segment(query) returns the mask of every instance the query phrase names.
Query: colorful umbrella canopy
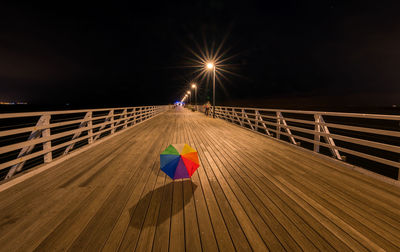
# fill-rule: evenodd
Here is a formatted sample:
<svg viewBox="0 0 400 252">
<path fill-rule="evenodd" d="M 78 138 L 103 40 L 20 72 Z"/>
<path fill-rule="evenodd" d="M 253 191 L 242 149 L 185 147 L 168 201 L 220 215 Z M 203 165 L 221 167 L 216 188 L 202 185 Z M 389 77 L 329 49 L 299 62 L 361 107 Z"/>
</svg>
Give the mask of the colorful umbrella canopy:
<svg viewBox="0 0 400 252">
<path fill-rule="evenodd" d="M 186 144 L 171 144 L 161 153 L 160 158 L 160 162 L 161 170 L 165 172 L 167 175 L 173 179 L 190 178 L 199 166 L 199 161 L 197 151 L 188 145 Z"/>
</svg>

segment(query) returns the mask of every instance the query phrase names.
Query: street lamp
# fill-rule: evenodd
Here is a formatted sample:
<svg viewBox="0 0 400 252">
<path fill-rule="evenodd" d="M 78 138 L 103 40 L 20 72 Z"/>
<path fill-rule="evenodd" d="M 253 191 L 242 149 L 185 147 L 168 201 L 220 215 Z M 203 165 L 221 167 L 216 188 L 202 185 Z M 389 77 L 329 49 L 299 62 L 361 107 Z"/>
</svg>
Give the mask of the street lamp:
<svg viewBox="0 0 400 252">
<path fill-rule="evenodd" d="M 187 91 L 188 96 L 189 94 L 190 103 L 191 105 L 191 92 L 189 91 Z"/>
<path fill-rule="evenodd" d="M 214 64 L 210 62 L 205 66 L 210 70 L 213 70 L 213 118 L 215 118 L 215 71 L 216 73 L 215 68 L 215 64 Z"/>
<path fill-rule="evenodd" d="M 195 102 L 196 112 L 198 110 L 197 107 L 197 85 L 193 83 L 191 86 L 194 90 L 195 88 Z"/>
</svg>

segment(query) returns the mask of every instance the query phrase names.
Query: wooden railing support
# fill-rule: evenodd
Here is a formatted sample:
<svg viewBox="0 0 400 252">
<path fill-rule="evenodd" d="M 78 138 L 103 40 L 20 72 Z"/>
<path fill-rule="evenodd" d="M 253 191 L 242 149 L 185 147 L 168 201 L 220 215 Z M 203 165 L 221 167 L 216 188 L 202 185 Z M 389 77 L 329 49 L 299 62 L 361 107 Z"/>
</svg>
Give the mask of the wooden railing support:
<svg viewBox="0 0 400 252">
<path fill-rule="evenodd" d="M 254 130 L 254 128 L 250 120 L 249 119 L 249 118 L 247 114 L 243 108 L 242 110 L 242 114 L 244 114 L 244 116 L 247 120 L 247 122 L 248 122 L 250 127 L 251 127 L 252 130 Z"/>
<path fill-rule="evenodd" d="M 315 140 L 314 145 L 313 151 L 314 150 L 315 152 L 319 152 L 320 148 L 320 143 L 319 145 L 320 139 L 320 134 L 319 134 L 321 131 L 321 127 L 319 123 L 320 123 L 320 116 L 319 114 L 315 114 L 314 117 L 315 121 L 315 125 L 314 142 Z"/>
<path fill-rule="evenodd" d="M 292 134 L 290 129 L 288 127 L 287 123 L 282 114 L 279 110 L 276 114 L 278 119 L 277 119 L 279 124 L 278 129 L 277 136 L 278 140 L 280 138 L 281 126 L 279 125 L 284 125 L 285 127 L 284 126 L 285 131 L 290 135 L 288 136 L 290 140 L 293 144 L 297 145 L 297 144 Z"/>
<path fill-rule="evenodd" d="M 240 119 L 237 113 L 235 112 L 237 111 L 234 111 L 234 115 L 235 115 L 240 125 L 243 126 L 243 123 Z"/>
<path fill-rule="evenodd" d="M 262 117 L 258 110 L 255 111 L 256 116 L 256 120 L 258 120 L 257 123 L 257 127 L 258 125 L 259 120 L 265 131 L 268 136 L 272 136 L 271 135 L 267 127 L 266 126 L 265 122 L 264 122 Z"/>
<path fill-rule="evenodd" d="M 52 160 L 51 144 L 51 140 L 43 143 L 43 149 L 46 153 L 44 155 L 44 162 L 46 163 L 50 163 Z M 51 133 L 50 128 L 45 128 L 42 132 L 42 137 L 50 137 Z M 46 115 L 44 120 L 43 125 L 49 127 L 50 123 L 50 115 Z"/>
<path fill-rule="evenodd" d="M 111 134 L 114 134 L 115 132 L 115 122 L 114 115 L 115 117 L 114 112 L 113 108 L 110 112 L 111 117 L 110 122 L 111 120 L 111 126 L 110 124 L 111 130 Z"/>
<path fill-rule="evenodd" d="M 114 119 L 112 119 L 113 117 L 113 110 L 110 110 L 106 118 L 105 119 L 104 124 L 100 127 L 99 131 L 103 130 L 107 125 L 106 123 Z M 94 141 L 96 141 L 100 136 L 100 134 L 99 134 L 95 136 L 93 140 Z M 111 123 L 111 127 L 113 126 Z"/>
<path fill-rule="evenodd" d="M 396 125 L 400 120 L 400 115 L 367 114 L 313 111 L 285 110 L 247 108 L 235 107 L 217 106 L 216 111 L 218 117 L 227 121 L 258 132 L 260 128 L 265 130 L 265 134 L 269 136 L 281 139 L 281 135 L 287 136 L 290 143 L 300 146 L 301 141 L 311 144 L 314 152 L 319 153 L 321 146 L 329 149 L 332 157 L 338 160 L 346 161 L 345 153 L 386 165 L 394 167 L 399 171 L 395 178 L 400 179 L 400 159 L 396 160 L 389 158 L 363 152 L 363 150 L 350 147 L 336 145 L 334 141 L 341 141 L 400 154 L 400 146 L 389 142 L 375 141 L 371 139 L 365 139 L 358 137 L 359 134 L 352 136 L 338 132 L 330 133 L 330 128 L 344 130 L 351 132 L 358 132 L 392 137 L 400 139 L 400 131 L 396 129 L 386 129 L 375 127 L 369 125 L 361 126 L 348 125 L 343 123 L 325 122 L 323 117 L 327 116 L 349 118 L 356 120 L 359 118 L 384 121 L 395 121 Z M 296 116 L 290 116 L 291 114 L 296 115 L 303 115 L 300 118 Z M 306 118 L 313 115 L 313 121 Z M 284 118 L 283 113 L 288 113 Z M 276 116 L 270 115 L 272 113 L 276 114 Z M 314 127 L 311 130 L 309 126 Z"/>
<path fill-rule="evenodd" d="M 92 113 L 90 111 L 85 114 L 84 121 L 81 122 L 78 129 L 85 127 L 87 127 L 89 123 L 89 120 L 91 123 L 91 119 Z M 68 154 L 70 150 L 74 147 L 75 143 L 72 143 L 67 147 L 63 153 L 63 155 L 64 155 Z M 79 131 L 81 132 L 76 132 L 73 136 L 71 140 L 73 140 L 79 137 L 83 132 L 84 131 Z M 89 138 L 89 143 L 90 141 L 90 136 Z M 90 132 L 87 133 L 90 134 Z M 92 133 L 93 135 L 93 132 Z"/>
<path fill-rule="evenodd" d="M 5 178 L 6 179 L 10 178 L 17 172 L 21 171 L 22 168 L 26 161 L 24 161 L 19 163 L 12 166 L 8 172 L 8 173 Z M 30 154 L 36 145 L 30 145 L 21 149 L 18 156 L 17 155 L 17 159 L 29 154 Z M 49 125 L 50 119 L 50 115 L 42 115 L 39 119 L 36 125 L 36 127 L 44 126 L 45 125 Z M 46 128 L 44 129 L 36 130 L 32 131 L 29 137 L 28 136 L 28 141 L 35 140 L 33 139 L 40 138 Z M 45 148 L 47 149 L 51 148 L 51 143 L 49 147 L 49 142 L 45 142 L 43 146 L 44 150 Z M 47 156 L 47 160 L 51 159 L 51 157 Z M 47 135 L 51 132 L 47 131 L 46 133 Z"/>
<path fill-rule="evenodd" d="M 61 156 L 68 155 L 77 145 L 75 144 L 85 140 L 89 145 L 109 132 L 111 135 L 118 131 L 126 129 L 139 121 L 142 122 L 155 116 L 167 110 L 169 106 L 147 106 L 143 107 L 121 108 L 86 110 L 52 111 L 40 113 L 36 112 L 20 113 L 0 114 L 0 119 L 34 116 L 41 116 L 35 126 L 31 126 L 23 128 L 19 128 L 0 131 L 0 136 L 11 136 L 22 133 L 30 132 L 28 140 L 4 146 L 0 146 L 0 154 L 8 153 L 15 151 L 20 150 L 18 155 L 15 159 L 0 163 L 0 170 L 8 169 L 7 175 L 4 179 L 8 179 L 20 171 L 28 160 L 39 157 L 43 157 L 43 161 L 38 163 L 49 163 L 53 160 L 52 155 L 55 150 L 64 150 Z M 86 112 L 82 119 L 74 119 L 50 123 L 51 114 L 60 115 L 64 114 L 68 115 Z M 94 118 L 92 114 L 96 111 L 109 113 L 107 115 L 99 114 Z M 61 132 L 53 133 L 50 131 L 54 128 L 59 128 L 66 127 L 65 130 L 61 128 Z M 33 153 L 33 150 L 36 145 L 40 145 L 44 148 Z M 62 140 L 62 142 L 52 147 L 52 141 Z M 123 111 L 117 114 L 116 111 Z M 88 131 L 87 135 L 82 134 Z M 72 126 L 73 129 L 68 129 Z M 70 137 L 70 139 L 64 139 Z"/>
<path fill-rule="evenodd" d="M 89 127 L 88 136 L 89 134 L 88 143 L 91 144 L 92 144 L 94 140 L 93 139 L 93 126 L 92 119 L 93 115 L 92 111 L 88 111 L 90 112 L 87 112 L 88 120 L 87 126 Z"/>
<path fill-rule="evenodd" d="M 335 144 L 335 143 L 332 137 L 328 136 L 330 135 L 330 132 L 327 126 L 325 125 L 320 126 L 320 132 L 322 132 L 327 134 L 329 135 L 322 135 L 322 136 L 324 139 L 331 147 L 329 147 L 330 151 L 335 158 L 341 160 L 343 160 L 339 152 L 336 148 L 332 148 L 337 146 Z M 323 119 L 322 115 L 316 115 L 317 118 L 318 116 L 318 122 L 321 123 L 325 123 L 324 119 Z"/>
</svg>

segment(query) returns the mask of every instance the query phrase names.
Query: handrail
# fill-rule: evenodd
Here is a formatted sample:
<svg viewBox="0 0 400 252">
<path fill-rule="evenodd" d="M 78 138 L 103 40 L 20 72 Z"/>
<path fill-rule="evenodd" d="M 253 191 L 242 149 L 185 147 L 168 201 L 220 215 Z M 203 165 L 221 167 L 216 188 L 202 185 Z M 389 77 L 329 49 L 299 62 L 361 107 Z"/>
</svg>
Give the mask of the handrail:
<svg viewBox="0 0 400 252">
<path fill-rule="evenodd" d="M 373 161 L 373 163 L 396 168 L 398 173 L 392 177 L 400 181 L 400 115 L 368 114 L 315 111 L 288 110 L 216 106 L 215 109 L 216 117 L 237 125 L 262 134 L 295 144 L 326 155 L 326 152 L 322 153 L 319 147 L 323 147 L 328 149 L 333 158 L 343 161 L 346 161 L 344 154 L 351 156 L 353 161 L 358 165 L 356 158 Z M 302 143 L 309 146 L 301 146 Z M 375 126 L 371 126 L 372 122 Z"/>
<path fill-rule="evenodd" d="M 220 107 L 232 109 L 241 109 L 259 111 L 271 112 L 275 112 L 279 111 L 282 113 L 304 114 L 315 115 L 313 114 L 318 114 L 328 116 L 348 117 L 367 118 L 372 119 L 393 120 L 400 120 L 400 116 L 396 115 L 390 115 L 372 114 L 356 113 L 336 112 L 314 111 L 293 110 L 277 109 L 254 108 L 235 107 L 221 106 L 216 106 L 216 108 Z"/>
<path fill-rule="evenodd" d="M 59 111 L 53 111 L 18 113 L 10 113 L 0 114 L 0 122 L 4 130 L 0 129 L 0 139 L 1 137 L 0 153 L 0 171 L 5 170 L 7 174 L 4 179 L 9 179 L 22 170 L 26 162 L 39 158 L 41 161 L 37 162 L 35 166 L 40 164 L 52 162 L 56 158 L 68 155 L 69 152 L 87 145 L 90 145 L 102 138 L 113 135 L 118 132 L 134 126 L 137 124 L 150 119 L 168 110 L 170 106 L 166 105 L 164 106 L 151 106 L 133 107 L 94 109 Z M 29 119 L 33 123 L 37 121 L 35 126 L 13 128 L 12 124 L 6 127 L 4 125 L 13 120 L 22 118 L 24 121 Z M 21 139 L 20 134 L 30 134 L 27 140 Z M 51 120 L 54 115 L 64 120 L 60 121 Z M 78 113 L 78 117 L 73 115 Z"/>
</svg>

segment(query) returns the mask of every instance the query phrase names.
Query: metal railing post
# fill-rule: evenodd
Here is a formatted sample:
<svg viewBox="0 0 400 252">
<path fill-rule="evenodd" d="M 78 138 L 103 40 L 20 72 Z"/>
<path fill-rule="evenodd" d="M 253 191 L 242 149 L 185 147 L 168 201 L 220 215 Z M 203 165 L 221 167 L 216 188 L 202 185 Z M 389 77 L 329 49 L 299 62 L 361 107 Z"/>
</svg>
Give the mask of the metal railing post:
<svg viewBox="0 0 400 252">
<path fill-rule="evenodd" d="M 277 133 L 276 138 L 279 139 L 280 139 L 281 126 L 280 126 L 281 124 L 280 113 L 278 110 L 276 113 L 277 118 L 277 122 L 278 126 L 277 125 L 277 130 L 276 135 Z"/>
<path fill-rule="evenodd" d="M 259 122 L 261 122 L 261 124 L 263 127 L 265 131 L 268 136 L 272 136 L 271 135 L 261 115 L 257 109 L 256 114 L 256 118 L 258 117 Z"/>
<path fill-rule="evenodd" d="M 88 144 L 92 144 L 94 142 L 93 135 L 93 124 L 92 119 L 93 115 L 92 111 L 88 111 L 90 112 L 87 112 L 88 120 L 89 120 L 87 124 L 88 128 L 89 128 L 88 133 L 89 137 L 88 142 Z"/>
<path fill-rule="evenodd" d="M 244 117 L 245 117 L 248 123 L 252 130 L 254 130 L 254 128 L 250 120 L 249 119 L 248 115 L 247 114 L 244 110 L 243 108 L 242 113 L 244 113 Z"/>
<path fill-rule="evenodd" d="M 287 123 L 282 114 L 279 110 L 277 113 L 277 117 L 279 118 L 279 129 L 278 134 L 279 132 L 278 140 L 280 136 L 281 126 L 282 125 L 283 125 L 285 130 L 289 135 L 289 138 L 292 143 L 296 145 L 297 145 L 297 144 L 292 134 L 290 129 L 288 127 Z"/>
<path fill-rule="evenodd" d="M 333 139 L 330 135 L 330 132 L 327 126 L 326 125 L 322 125 L 320 128 L 320 130 L 324 133 L 328 135 L 323 135 L 324 140 L 325 138 L 326 143 L 330 145 L 331 146 L 333 146 L 330 148 L 329 148 L 333 156 L 334 157 L 340 160 L 343 160 L 339 152 L 336 148 L 332 148 L 333 147 L 336 147 L 335 143 Z M 325 123 L 324 119 L 323 119 L 322 115 L 319 115 L 319 123 Z"/>
<path fill-rule="evenodd" d="M 122 113 L 122 115 L 120 119 L 124 118 L 124 120 L 120 120 L 119 124 L 122 124 L 123 122 L 124 126 L 123 127 L 124 129 L 127 128 L 127 124 L 124 123 L 127 122 L 128 115 L 126 114 L 128 113 L 126 108 L 125 108 Z"/>
<path fill-rule="evenodd" d="M 50 140 L 43 143 L 43 150 L 47 152 L 44 155 L 44 162 L 47 163 L 51 162 L 52 160 L 51 144 L 51 140 Z M 50 137 L 51 133 L 50 128 L 47 128 L 42 131 L 42 137 Z M 51 117 L 50 115 L 46 115 L 43 124 L 44 125 L 48 127 L 49 127 L 50 123 L 50 119 Z"/>
<path fill-rule="evenodd" d="M 255 126 L 255 131 L 259 132 L 258 131 L 259 125 L 259 120 L 258 116 L 259 114 L 258 110 L 255 110 L 255 111 L 254 115 L 255 114 L 254 118 Z"/>
<path fill-rule="evenodd" d="M 132 125 L 135 125 L 136 123 L 137 117 L 137 113 L 136 108 L 133 108 L 133 112 L 132 110 L 133 114 L 133 116 L 132 123 L 133 121 Z"/>
<path fill-rule="evenodd" d="M 243 126 L 243 124 L 236 111 L 234 111 L 234 114 L 239 122 L 240 126 Z"/>
<path fill-rule="evenodd" d="M 84 118 L 84 121 L 80 123 L 78 130 L 79 129 L 85 127 L 87 127 L 89 125 L 89 121 L 91 124 L 91 111 L 89 112 L 87 112 Z M 72 143 L 66 148 L 63 154 L 64 155 L 68 154 L 70 150 L 74 147 L 75 143 Z M 77 138 L 81 135 L 82 131 L 78 132 L 76 132 L 73 136 L 71 140 L 73 140 Z M 90 130 L 93 130 L 91 129 L 90 128 L 88 134 L 90 134 Z M 89 139 L 89 144 L 90 142 L 90 137 Z M 93 132 L 92 133 L 93 135 Z"/>
<path fill-rule="evenodd" d="M 111 134 L 114 134 L 115 130 L 115 128 L 114 121 L 115 123 L 114 116 L 114 110 L 113 108 L 110 112 L 111 117 L 110 122 L 111 120 L 110 128 L 111 126 Z"/>
<path fill-rule="evenodd" d="M 12 166 L 8 172 L 5 178 L 6 179 L 10 178 L 17 172 L 21 171 L 21 170 L 24 165 L 26 161 L 24 161 L 19 163 Z M 22 148 L 18 156 L 17 155 L 17 159 L 22 157 L 31 153 L 31 152 L 35 146 L 36 145 L 30 145 Z M 28 137 L 28 141 L 36 139 L 41 137 L 42 133 L 43 130 L 36 130 L 31 132 L 30 136 Z M 50 115 L 42 115 L 39 119 L 36 125 L 36 127 L 38 127 L 44 125 L 46 121 L 50 121 L 49 120 Z"/>
<path fill-rule="evenodd" d="M 315 114 L 314 116 L 315 122 L 315 128 L 314 137 L 314 141 L 317 141 L 314 144 L 314 152 L 319 152 L 320 148 L 319 141 L 320 143 L 320 137 L 321 127 L 319 123 L 320 123 L 320 116 L 319 114 Z"/>
</svg>

